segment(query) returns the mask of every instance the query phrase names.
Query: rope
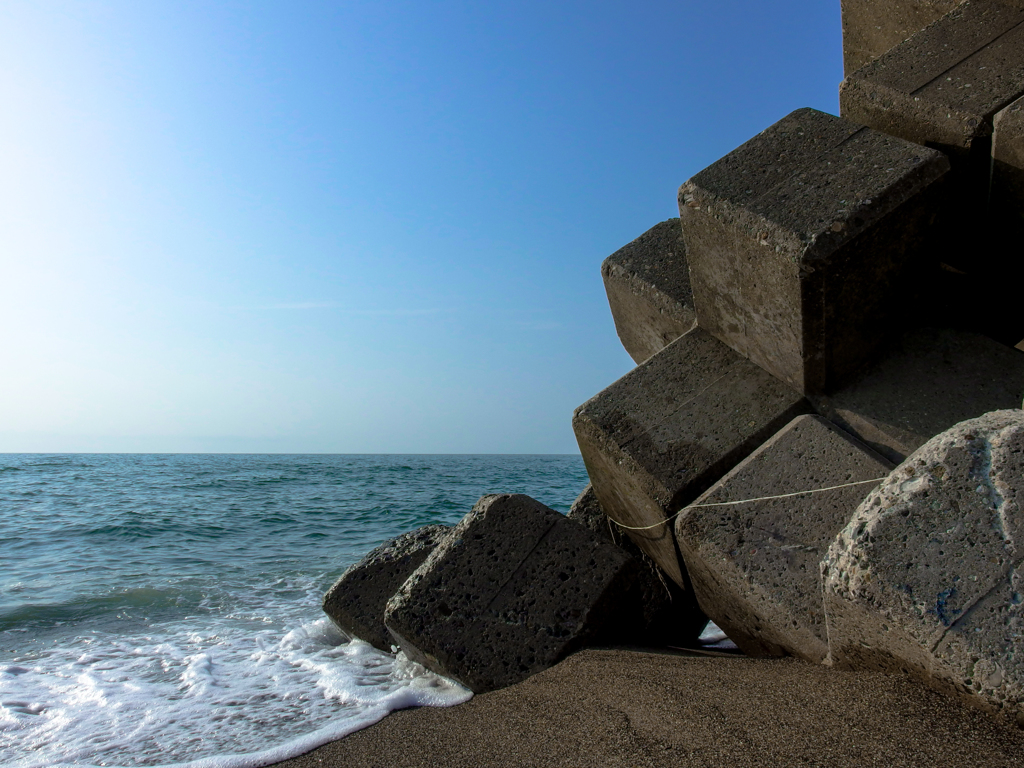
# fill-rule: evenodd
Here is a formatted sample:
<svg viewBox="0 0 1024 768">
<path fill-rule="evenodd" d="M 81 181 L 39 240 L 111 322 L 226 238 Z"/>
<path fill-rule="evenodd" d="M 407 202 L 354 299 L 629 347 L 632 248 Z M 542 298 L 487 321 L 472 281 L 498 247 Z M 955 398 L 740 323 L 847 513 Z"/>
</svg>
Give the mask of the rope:
<svg viewBox="0 0 1024 768">
<path fill-rule="evenodd" d="M 691 508 L 704 507 L 729 506 L 761 501 L 793 497 L 807 494 L 824 492 L 849 487 L 871 483 L 878 483 L 887 478 L 882 477 L 869 480 L 859 481 L 829 487 L 800 491 L 777 495 L 746 499 L 734 501 L 704 503 L 687 505 L 663 521 L 651 525 L 634 527 L 625 525 L 609 517 L 611 521 L 624 530 L 648 530 L 670 522 L 684 511 Z"/>
</svg>

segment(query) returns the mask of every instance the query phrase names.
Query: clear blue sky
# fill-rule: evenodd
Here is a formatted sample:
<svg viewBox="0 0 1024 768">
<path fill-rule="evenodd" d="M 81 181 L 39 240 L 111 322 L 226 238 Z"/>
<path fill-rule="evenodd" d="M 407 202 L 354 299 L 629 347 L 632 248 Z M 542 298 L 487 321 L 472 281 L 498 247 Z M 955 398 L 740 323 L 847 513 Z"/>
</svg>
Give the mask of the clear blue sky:
<svg viewBox="0 0 1024 768">
<path fill-rule="evenodd" d="M 809 106 L 836 114 L 842 68 L 839 0 L 676 2 L 354 2 L 4 1 L 0 19 L 0 452 L 281 452 L 553 453 L 577 451 L 570 424 L 573 409 L 633 367 L 616 338 L 598 270 L 603 258 L 664 218 L 675 216 L 678 184 L 795 108 Z"/>
</svg>

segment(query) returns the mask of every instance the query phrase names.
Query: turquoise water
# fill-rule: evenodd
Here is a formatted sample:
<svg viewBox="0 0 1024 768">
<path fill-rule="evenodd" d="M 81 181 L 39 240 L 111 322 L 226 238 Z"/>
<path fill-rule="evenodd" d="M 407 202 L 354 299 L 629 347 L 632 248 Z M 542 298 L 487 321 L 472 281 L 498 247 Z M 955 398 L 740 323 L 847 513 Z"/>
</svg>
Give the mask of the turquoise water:
<svg viewBox="0 0 1024 768">
<path fill-rule="evenodd" d="M 22 768 L 59 765 L 135 765 L 258 766 L 296 754 L 378 720 L 396 708 L 417 705 L 449 705 L 466 700 L 468 691 L 407 661 L 342 637 L 320 611 L 322 595 L 345 568 L 383 540 L 424 524 L 457 522 L 483 493 L 523 492 L 564 513 L 588 481 L 580 456 L 283 455 L 80 455 L 0 455 L 0 765 Z"/>
</svg>

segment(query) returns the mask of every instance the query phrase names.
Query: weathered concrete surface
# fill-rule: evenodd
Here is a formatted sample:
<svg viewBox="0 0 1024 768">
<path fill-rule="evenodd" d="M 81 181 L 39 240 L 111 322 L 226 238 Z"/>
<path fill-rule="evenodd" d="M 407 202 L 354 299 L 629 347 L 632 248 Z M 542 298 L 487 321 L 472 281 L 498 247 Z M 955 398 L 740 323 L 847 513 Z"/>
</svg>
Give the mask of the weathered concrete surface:
<svg viewBox="0 0 1024 768">
<path fill-rule="evenodd" d="M 627 599 L 637 580 L 637 562 L 614 545 L 526 495 L 485 495 L 401 587 L 387 605 L 384 622 L 402 650 L 412 659 L 439 673 L 454 678 L 477 693 L 508 686 L 548 667 L 591 640 L 615 641 L 630 622 L 638 621 L 639 605 Z M 631 612 L 623 616 L 623 605 Z"/>
<path fill-rule="evenodd" d="M 699 495 L 790 420 L 810 408 L 802 396 L 698 327 L 687 333 L 575 410 L 573 428 L 593 487 L 604 513 L 625 526 L 654 526 L 647 529 L 625 531 L 680 588 L 689 589 L 667 518 Z"/>
<path fill-rule="evenodd" d="M 940 149 L 951 157 L 952 171 L 949 179 L 951 202 L 950 214 L 964 219 L 987 200 L 993 119 L 996 113 L 1024 93 L 1024 2 L 1005 3 L 992 0 L 969 0 L 866 66 L 848 75 L 840 87 L 840 115 L 849 119 L 901 138 Z"/>
<path fill-rule="evenodd" d="M 673 218 L 660 223 L 604 260 L 601 271 L 617 334 L 628 354 L 639 364 L 691 329 L 696 323 L 685 250 L 678 218 Z"/>
<path fill-rule="evenodd" d="M 1015 245 L 1018 251 L 1024 246 L 1024 96 L 996 114 L 993 123 L 994 127 L 992 151 L 992 172 L 990 202 L 991 221 L 1004 228 L 1004 239 L 1011 248 Z"/>
<path fill-rule="evenodd" d="M 888 476 L 893 465 L 817 415 L 798 416 L 708 490 L 676 520 L 675 535 L 702 610 L 749 656 L 795 655 L 813 663 L 823 663 L 829 653 L 818 563 L 873 485 L 863 484 L 817 493 L 724 506 L 703 506 L 830 487 Z"/>
<path fill-rule="evenodd" d="M 829 639 L 833 662 L 840 667 L 907 671 L 1024 725 L 1024 514 L 1024 410 L 1001 410 L 963 423 L 934 438 L 899 466 L 879 488 L 871 493 L 830 548 L 822 564 Z"/>
<path fill-rule="evenodd" d="M 383 543 L 347 569 L 324 597 L 323 610 L 345 634 L 357 637 L 384 651 L 390 651 L 393 641 L 384 624 L 384 610 L 388 601 L 405 581 L 448 534 L 451 528 L 441 525 L 429 525 L 400 535 Z"/>
<path fill-rule="evenodd" d="M 922 258 L 922 238 L 934 218 L 934 183 L 948 170 L 948 161 L 939 153 L 815 110 L 797 110 L 681 185 L 679 204 L 698 325 L 801 392 L 819 392 L 837 385 L 863 363 L 890 328 L 902 293 Z"/>
<path fill-rule="evenodd" d="M 656 647 L 670 645 L 678 647 L 692 645 L 707 624 L 707 618 L 697 604 L 691 592 L 685 591 L 674 582 L 663 575 L 657 565 L 616 525 L 610 521 L 601 508 L 592 484 L 588 484 L 574 502 L 567 516 L 621 549 L 639 562 L 636 596 L 641 610 L 641 621 L 623 636 L 623 642 L 639 646 Z"/>
<path fill-rule="evenodd" d="M 841 0 L 844 67 L 845 74 L 850 74 L 886 52 L 957 6 L 962 0 L 903 0 L 899 3 L 888 0 Z"/>
<path fill-rule="evenodd" d="M 891 461 L 898 463 L 934 436 L 960 422 L 994 410 L 1019 407 L 1024 389 L 1024 353 L 975 333 L 947 329 L 919 328 L 907 332 L 893 343 L 877 361 L 868 366 L 847 386 L 829 395 L 811 398 L 816 410 Z"/>
</svg>

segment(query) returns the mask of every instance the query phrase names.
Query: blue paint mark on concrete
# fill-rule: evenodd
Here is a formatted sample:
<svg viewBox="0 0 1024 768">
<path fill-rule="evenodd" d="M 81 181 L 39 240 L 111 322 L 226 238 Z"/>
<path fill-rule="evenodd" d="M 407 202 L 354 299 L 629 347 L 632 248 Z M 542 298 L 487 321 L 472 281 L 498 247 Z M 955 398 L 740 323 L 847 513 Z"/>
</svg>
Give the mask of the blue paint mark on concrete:
<svg viewBox="0 0 1024 768">
<path fill-rule="evenodd" d="M 934 609 L 930 610 L 929 613 L 934 613 L 944 626 L 949 627 L 962 611 L 960 608 L 951 608 L 948 604 L 951 598 L 955 596 L 957 592 L 955 588 L 949 588 L 939 593 L 936 597 L 936 603 Z"/>
</svg>

